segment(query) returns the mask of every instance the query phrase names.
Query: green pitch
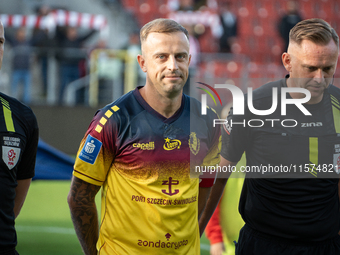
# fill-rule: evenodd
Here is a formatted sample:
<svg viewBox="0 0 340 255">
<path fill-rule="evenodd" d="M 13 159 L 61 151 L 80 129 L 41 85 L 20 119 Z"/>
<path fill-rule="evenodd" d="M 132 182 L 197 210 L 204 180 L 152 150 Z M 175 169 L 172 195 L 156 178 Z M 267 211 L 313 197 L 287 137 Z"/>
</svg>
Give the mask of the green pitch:
<svg viewBox="0 0 340 255">
<path fill-rule="evenodd" d="M 18 240 L 17 252 L 21 255 L 81 255 L 83 254 L 73 228 L 67 202 L 67 196 L 70 185 L 70 181 L 34 181 L 31 185 L 27 198 L 21 212 L 16 221 L 16 225 Z M 205 237 L 202 237 L 202 255 L 209 255 L 209 243 Z M 97 196 L 98 204 L 100 200 L 100 191 Z"/>
<path fill-rule="evenodd" d="M 68 208 L 67 197 L 70 185 L 70 181 L 33 181 L 31 186 L 24 205 L 21 212 L 16 221 L 16 225 L 18 240 L 17 252 L 21 255 L 55 255 L 68 254 L 73 255 L 82 254 L 81 249 L 74 231 Z"/>
</svg>

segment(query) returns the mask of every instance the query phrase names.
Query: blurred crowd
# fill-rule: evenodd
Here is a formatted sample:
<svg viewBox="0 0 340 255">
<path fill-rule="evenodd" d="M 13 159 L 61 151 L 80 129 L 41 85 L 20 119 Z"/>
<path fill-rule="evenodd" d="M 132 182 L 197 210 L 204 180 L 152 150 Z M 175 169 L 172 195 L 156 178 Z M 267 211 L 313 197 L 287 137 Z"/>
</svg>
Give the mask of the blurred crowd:
<svg viewBox="0 0 340 255">
<path fill-rule="evenodd" d="M 119 69 L 119 63 L 124 61 L 115 59 L 109 51 L 107 43 L 107 38 L 101 36 L 99 29 L 87 28 L 81 28 L 77 26 L 64 26 L 58 25 L 52 28 L 45 26 L 36 26 L 32 28 L 26 26 L 18 27 L 5 26 L 6 34 L 6 44 L 10 49 L 10 72 L 9 93 L 26 104 L 45 104 L 49 93 L 49 84 L 52 78 L 56 83 L 56 90 L 52 91 L 54 99 L 54 104 L 61 105 L 65 105 L 66 101 L 67 88 L 73 83 L 89 75 L 91 54 L 97 49 L 103 51 L 97 59 L 98 63 L 96 70 L 100 83 L 110 87 L 114 86 L 111 79 L 115 78 L 113 73 L 118 73 L 116 76 L 122 75 L 123 71 L 120 72 L 112 69 Z M 137 55 L 140 51 L 139 37 L 137 33 L 133 33 L 130 37 L 128 44 L 121 49 L 115 50 L 124 50 L 129 54 Z M 85 99 L 88 88 L 88 81 L 76 86 L 74 97 L 75 104 L 88 104 Z M 37 8 L 36 13 L 37 17 L 47 17 L 53 11 L 48 6 L 44 5 Z M 56 63 L 56 67 L 50 71 L 51 61 Z M 123 84 L 118 85 L 116 83 L 115 86 L 123 86 Z M 108 102 L 113 98 L 107 98 Z"/>
<path fill-rule="evenodd" d="M 81 28 L 74 26 L 56 26 L 52 32 L 51 29 L 38 27 L 31 29 L 23 27 L 6 29 L 6 40 L 11 49 L 11 60 L 10 91 L 11 95 L 18 98 L 27 104 L 45 103 L 48 96 L 51 72 L 49 67 L 52 58 L 57 64 L 55 71 L 56 81 L 55 104 L 62 105 L 66 102 L 65 94 L 69 85 L 88 75 L 90 71 L 90 57 L 92 52 L 97 49 L 102 49 L 101 54 L 97 56 L 96 61 L 98 61 L 97 69 L 99 88 L 105 88 L 101 94 L 106 95 L 111 95 L 118 92 L 123 94 L 124 72 L 124 60 L 116 58 L 110 51 L 106 39 L 99 36 L 98 30 Z M 182 23 L 190 33 L 190 40 L 192 60 L 190 67 L 190 76 L 187 83 L 193 83 L 190 78 L 198 74 L 201 61 L 201 53 L 217 53 L 240 54 L 239 24 L 242 18 L 235 5 L 235 1 L 223 0 L 218 1 L 206 0 L 168 0 L 166 7 L 168 11 L 163 17 L 168 17 L 170 12 L 179 16 L 172 16 L 180 19 L 184 17 Z M 285 49 L 290 28 L 302 19 L 298 11 L 298 4 L 294 1 L 288 1 L 286 11 L 277 21 L 277 29 L 282 38 L 282 51 Z M 140 51 L 140 46 L 138 33 L 139 29 L 145 22 L 140 21 L 139 16 L 132 11 L 132 15 L 138 25 L 131 34 L 127 44 L 119 50 L 124 50 L 132 56 L 136 56 Z M 86 86 L 76 85 L 76 93 L 72 95 L 76 104 L 87 104 L 86 98 L 88 91 Z M 47 16 L 52 10 L 46 5 L 37 8 L 36 15 L 42 17 Z M 135 86 L 143 84 L 144 75 L 136 63 L 135 71 L 137 75 Z M 32 66 L 38 67 L 38 79 L 32 79 Z M 40 85 L 38 91 L 32 95 L 32 83 L 37 81 Z M 208 13 L 207 24 L 204 24 L 202 13 Z M 197 17 L 192 19 L 189 18 L 197 13 L 201 22 L 197 22 Z M 114 86 L 121 87 L 115 91 L 106 89 Z M 190 94 L 190 85 L 185 87 L 185 93 Z M 111 96 L 103 101 L 110 102 L 113 97 Z M 121 5 L 128 11 L 130 6 Z M 218 18 L 212 22 L 212 17 Z M 206 37 L 211 37 L 207 41 Z M 84 81 L 88 84 L 88 79 Z"/>
</svg>

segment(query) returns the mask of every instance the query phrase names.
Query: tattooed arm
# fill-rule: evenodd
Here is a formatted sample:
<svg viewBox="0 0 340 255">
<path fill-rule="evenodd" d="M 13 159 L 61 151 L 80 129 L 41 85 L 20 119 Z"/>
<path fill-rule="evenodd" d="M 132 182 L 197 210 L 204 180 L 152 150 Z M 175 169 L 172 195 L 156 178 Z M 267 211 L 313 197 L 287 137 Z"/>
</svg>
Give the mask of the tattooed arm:
<svg viewBox="0 0 340 255">
<path fill-rule="evenodd" d="M 71 213 L 71 217 L 74 225 L 75 231 L 80 242 L 82 248 L 85 255 L 97 255 L 96 244 L 99 235 L 97 210 L 95 202 L 95 197 L 100 188 L 101 187 L 86 182 L 78 178 L 73 176 L 71 184 L 71 188 L 68 197 L 68 202 L 70 209 Z"/>
</svg>

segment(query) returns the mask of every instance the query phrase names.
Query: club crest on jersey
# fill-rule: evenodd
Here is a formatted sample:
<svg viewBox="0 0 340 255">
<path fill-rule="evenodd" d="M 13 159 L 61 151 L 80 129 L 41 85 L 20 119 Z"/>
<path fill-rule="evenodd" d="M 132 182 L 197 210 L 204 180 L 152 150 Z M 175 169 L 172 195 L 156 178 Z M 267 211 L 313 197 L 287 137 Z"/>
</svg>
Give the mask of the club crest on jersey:
<svg viewBox="0 0 340 255">
<path fill-rule="evenodd" d="M 6 164 L 9 169 L 9 170 L 13 169 L 16 165 L 19 159 L 20 155 L 20 151 L 21 149 L 19 148 L 7 146 L 2 146 L 2 158 L 5 164 Z"/>
<path fill-rule="evenodd" d="M 335 144 L 334 147 L 333 162 L 333 166 L 336 173 L 339 174 L 340 170 L 340 144 Z"/>
<path fill-rule="evenodd" d="M 88 135 L 84 145 L 79 155 L 79 158 L 85 162 L 89 163 L 90 164 L 94 164 L 96 160 L 102 145 L 102 144 L 99 140 L 95 138 L 90 135 Z"/>
<path fill-rule="evenodd" d="M 166 194 L 167 195 L 171 196 L 175 195 L 179 193 L 179 190 L 177 189 L 173 189 L 172 186 L 174 185 L 178 185 L 179 183 L 179 181 L 177 180 L 173 180 L 172 176 L 171 178 L 170 176 L 169 179 L 165 181 L 162 182 L 162 185 L 166 185 L 168 186 L 168 190 L 166 189 L 162 189 L 162 193 Z"/>
<path fill-rule="evenodd" d="M 334 169 L 337 174 L 339 174 L 340 170 L 340 154 L 334 154 L 334 164 L 333 162 Z"/>
<path fill-rule="evenodd" d="M 170 150 L 179 149 L 180 149 L 181 143 L 181 141 L 177 139 L 175 139 L 165 138 L 165 142 L 163 146 L 164 149 L 168 151 Z"/>
<path fill-rule="evenodd" d="M 189 145 L 191 152 L 196 156 L 200 149 L 200 141 L 197 137 L 196 133 L 195 132 L 191 132 L 189 139 Z"/>
<path fill-rule="evenodd" d="M 223 124 L 224 129 L 227 133 L 229 136 L 232 130 L 232 128 L 228 121 L 229 120 L 225 120 L 224 125 Z"/>
</svg>

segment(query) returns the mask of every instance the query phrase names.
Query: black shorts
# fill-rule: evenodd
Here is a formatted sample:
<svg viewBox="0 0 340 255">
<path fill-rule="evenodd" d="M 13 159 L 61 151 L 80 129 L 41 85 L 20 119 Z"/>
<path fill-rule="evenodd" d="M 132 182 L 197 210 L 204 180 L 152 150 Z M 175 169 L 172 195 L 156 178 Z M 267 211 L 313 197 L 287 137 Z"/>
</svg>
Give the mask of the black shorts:
<svg viewBox="0 0 340 255">
<path fill-rule="evenodd" d="M 340 236 L 336 236 L 335 238 L 321 242 L 302 243 L 304 244 L 282 241 L 278 238 L 263 234 L 250 228 L 249 226 L 245 225 L 240 232 L 238 243 L 236 245 L 236 255 L 327 255 L 340 255 Z"/>
</svg>

